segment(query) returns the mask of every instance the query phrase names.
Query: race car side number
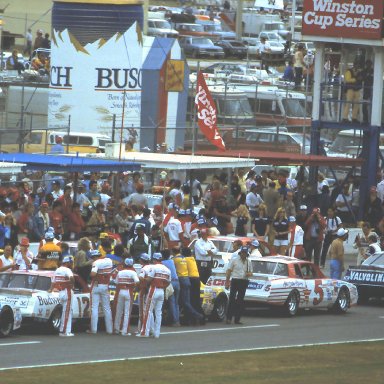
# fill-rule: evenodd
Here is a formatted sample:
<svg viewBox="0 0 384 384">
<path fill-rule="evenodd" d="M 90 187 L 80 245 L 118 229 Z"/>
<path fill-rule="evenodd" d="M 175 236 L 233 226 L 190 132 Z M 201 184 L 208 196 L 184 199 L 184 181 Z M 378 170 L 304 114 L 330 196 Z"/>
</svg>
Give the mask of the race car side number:
<svg viewBox="0 0 384 384">
<path fill-rule="evenodd" d="M 313 305 L 318 305 L 322 302 L 324 297 L 324 293 L 322 287 L 321 288 L 322 281 L 321 279 L 317 279 L 315 280 L 315 284 L 314 291 L 315 295 L 318 295 L 318 297 L 314 297 L 313 301 Z"/>
</svg>

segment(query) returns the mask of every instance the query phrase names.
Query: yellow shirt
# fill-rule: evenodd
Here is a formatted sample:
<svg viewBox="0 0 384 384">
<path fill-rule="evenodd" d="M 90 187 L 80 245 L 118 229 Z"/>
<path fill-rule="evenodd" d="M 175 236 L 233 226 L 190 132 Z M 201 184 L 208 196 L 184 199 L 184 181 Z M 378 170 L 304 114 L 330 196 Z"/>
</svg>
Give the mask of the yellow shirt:
<svg viewBox="0 0 384 384">
<path fill-rule="evenodd" d="M 60 263 L 61 255 L 61 247 L 52 242 L 48 242 L 40 248 L 39 255 L 39 259 L 44 259 L 38 261 L 38 269 L 47 270 L 54 270 L 58 268 Z"/>
<path fill-rule="evenodd" d="M 329 252 L 329 258 L 341 261 L 343 264 L 344 260 L 344 251 L 343 240 L 340 238 L 338 238 L 332 241 Z"/>
<path fill-rule="evenodd" d="M 196 277 L 199 278 L 199 274 L 195 258 L 193 256 L 185 257 L 185 259 L 187 264 L 188 272 L 189 277 L 196 278 Z"/>
<path fill-rule="evenodd" d="M 173 259 L 178 277 L 189 277 L 188 271 L 188 267 L 187 263 L 186 258 L 180 255 L 177 255 L 179 256 L 173 257 Z"/>
</svg>

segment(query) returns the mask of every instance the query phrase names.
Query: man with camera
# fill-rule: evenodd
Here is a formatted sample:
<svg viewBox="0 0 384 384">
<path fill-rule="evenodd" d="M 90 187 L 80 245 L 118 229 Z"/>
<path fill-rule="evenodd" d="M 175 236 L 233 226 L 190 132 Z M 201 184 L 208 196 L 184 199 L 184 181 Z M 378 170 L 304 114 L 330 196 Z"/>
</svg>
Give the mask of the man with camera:
<svg viewBox="0 0 384 384">
<path fill-rule="evenodd" d="M 305 244 L 306 258 L 311 261 L 313 253 L 314 259 L 314 264 L 319 265 L 320 258 L 320 254 L 324 237 L 324 233 L 326 225 L 325 219 L 321 215 L 319 208 L 314 208 L 311 215 L 308 218 L 305 223 Z"/>
</svg>

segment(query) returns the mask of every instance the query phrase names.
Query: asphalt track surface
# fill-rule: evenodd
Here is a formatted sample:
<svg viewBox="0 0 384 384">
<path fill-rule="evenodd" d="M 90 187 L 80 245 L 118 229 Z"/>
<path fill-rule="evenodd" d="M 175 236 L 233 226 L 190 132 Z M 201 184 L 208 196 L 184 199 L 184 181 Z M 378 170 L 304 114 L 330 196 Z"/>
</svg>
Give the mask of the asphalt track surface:
<svg viewBox="0 0 384 384">
<path fill-rule="evenodd" d="M 126 337 L 115 335 L 111 336 L 101 332 L 96 335 L 89 335 L 81 331 L 71 338 L 63 338 L 38 332 L 34 328 L 21 330 L 7 339 L 0 339 L 0 370 L 17 368 L 113 361 L 142 358 L 192 355 L 196 354 L 287 347 L 305 345 L 366 341 L 384 340 L 384 304 L 380 302 L 351 308 L 347 314 L 339 315 L 323 310 L 306 311 L 293 318 L 280 317 L 268 310 L 257 310 L 247 311 L 243 320 L 245 325 L 227 325 L 223 323 L 208 322 L 206 326 L 172 328 L 162 326 L 162 333 L 159 339 L 148 338 Z"/>
</svg>

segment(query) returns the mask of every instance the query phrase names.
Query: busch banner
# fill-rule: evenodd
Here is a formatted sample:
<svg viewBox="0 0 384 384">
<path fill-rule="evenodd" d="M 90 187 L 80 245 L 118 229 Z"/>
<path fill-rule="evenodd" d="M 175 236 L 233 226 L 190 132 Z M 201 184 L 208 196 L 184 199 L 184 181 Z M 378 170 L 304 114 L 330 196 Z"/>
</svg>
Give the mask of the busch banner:
<svg viewBox="0 0 384 384">
<path fill-rule="evenodd" d="M 203 133 L 211 143 L 221 150 L 225 150 L 225 145 L 219 133 L 216 125 L 217 117 L 216 113 L 217 113 L 215 104 L 209 91 L 204 78 L 202 72 L 199 72 L 197 82 L 197 91 L 195 99 L 195 103 L 197 107 L 198 124 L 200 128 Z"/>
<path fill-rule="evenodd" d="M 366 39 L 381 39 L 382 22 L 383 14 L 383 0 L 304 0 L 302 23 L 302 35 L 309 35 L 336 37 Z"/>
</svg>

